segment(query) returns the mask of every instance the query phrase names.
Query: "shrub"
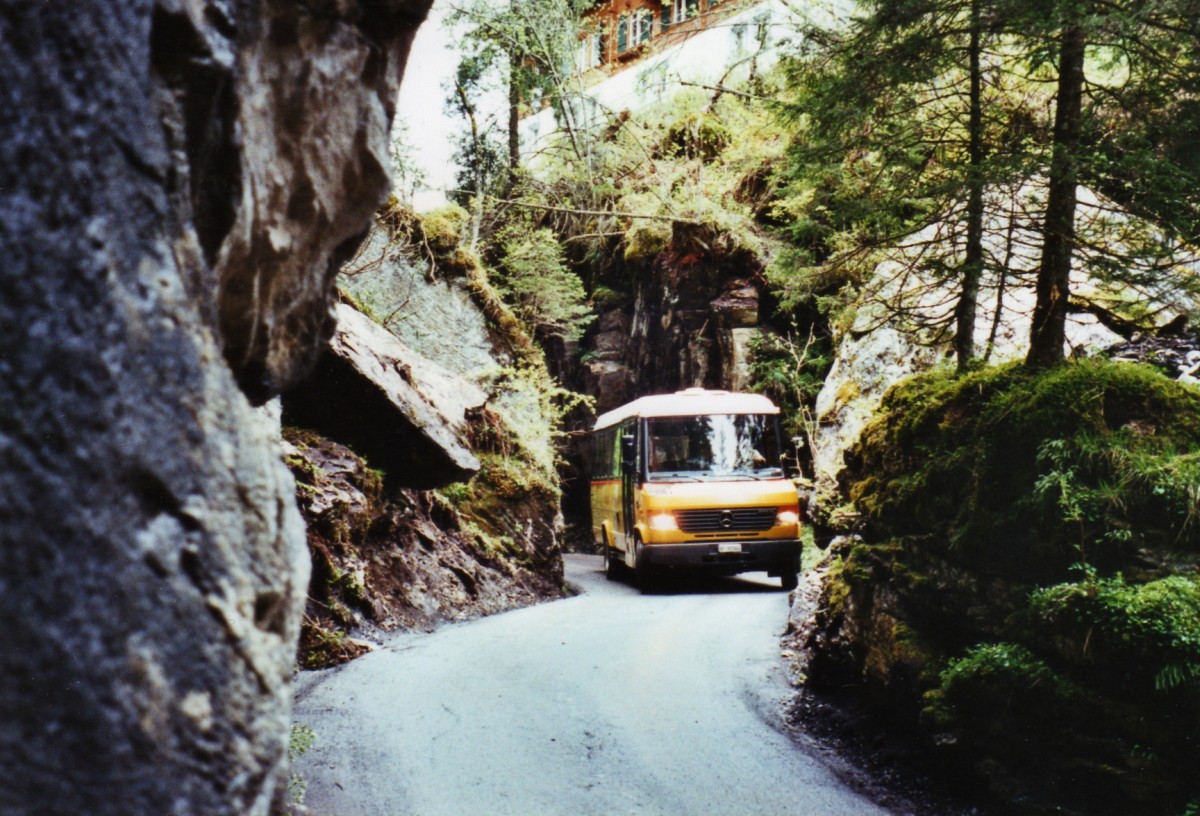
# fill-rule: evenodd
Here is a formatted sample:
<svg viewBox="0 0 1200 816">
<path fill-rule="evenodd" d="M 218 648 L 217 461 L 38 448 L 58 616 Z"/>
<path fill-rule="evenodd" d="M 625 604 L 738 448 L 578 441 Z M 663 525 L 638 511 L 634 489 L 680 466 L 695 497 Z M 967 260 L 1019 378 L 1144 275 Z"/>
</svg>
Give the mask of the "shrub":
<svg viewBox="0 0 1200 816">
<path fill-rule="evenodd" d="M 1033 592 L 1030 604 L 1031 621 L 1040 632 L 1053 632 L 1055 637 L 1046 642 L 1057 644 L 1060 657 L 1086 665 L 1089 674 L 1115 691 L 1128 694 L 1148 694 L 1188 682 L 1194 666 L 1200 666 L 1200 585 L 1194 577 L 1178 575 L 1142 584 L 1128 584 L 1122 577 L 1056 585 Z"/>
<path fill-rule="evenodd" d="M 534 332 L 543 335 L 557 335 L 569 340 L 578 339 L 590 321 L 591 313 L 583 285 L 579 278 L 566 267 L 561 246 L 553 232 L 547 229 L 539 229 L 508 241 L 503 246 L 501 262 L 503 273 L 500 288 L 515 305 L 517 313 Z"/>
</svg>

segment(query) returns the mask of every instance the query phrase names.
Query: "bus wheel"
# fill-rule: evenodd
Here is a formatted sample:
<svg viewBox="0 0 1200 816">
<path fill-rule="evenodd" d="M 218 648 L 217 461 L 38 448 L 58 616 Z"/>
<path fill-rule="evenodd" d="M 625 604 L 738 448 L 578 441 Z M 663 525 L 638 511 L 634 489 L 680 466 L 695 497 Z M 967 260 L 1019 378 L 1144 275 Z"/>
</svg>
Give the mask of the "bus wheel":
<svg viewBox="0 0 1200 816">
<path fill-rule="evenodd" d="M 636 549 L 636 581 L 638 588 L 642 594 L 652 593 L 657 588 L 659 579 L 658 570 L 649 564 L 644 555 L 644 546 L 638 539 L 635 543 Z"/>
<path fill-rule="evenodd" d="M 791 563 L 784 567 L 780 575 L 781 588 L 785 591 L 790 591 L 797 588 L 799 581 L 798 579 L 799 565 L 795 563 Z"/>
<path fill-rule="evenodd" d="M 619 552 L 610 547 L 605 546 L 605 577 L 611 581 L 617 580 L 624 565 L 619 558 Z"/>
</svg>

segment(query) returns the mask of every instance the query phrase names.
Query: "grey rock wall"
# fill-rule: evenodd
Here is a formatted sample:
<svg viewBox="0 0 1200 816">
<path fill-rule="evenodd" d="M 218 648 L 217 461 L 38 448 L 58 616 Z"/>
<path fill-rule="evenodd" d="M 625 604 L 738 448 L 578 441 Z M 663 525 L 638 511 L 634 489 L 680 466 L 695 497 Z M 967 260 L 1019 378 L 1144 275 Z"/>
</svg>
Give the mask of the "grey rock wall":
<svg viewBox="0 0 1200 816">
<path fill-rule="evenodd" d="M 344 303 L 337 308 L 338 327 L 329 349 L 310 376 L 282 398 L 284 421 L 346 442 L 375 466 L 383 469 L 394 484 L 427 489 L 467 480 L 479 470 L 480 463 L 470 450 L 468 414 L 481 409 L 489 397 L 478 386 L 412 351 L 387 330 Z"/>
<path fill-rule="evenodd" d="M 0 433 L 0 812 L 7 814 L 259 814 L 283 808 L 292 660 L 309 568 L 291 478 L 278 458 L 278 430 L 252 409 L 303 374 L 331 333 L 332 277 L 386 191 L 385 149 L 392 97 L 426 0 L 295 2 L 280 0 L 0 1 Z"/>
</svg>

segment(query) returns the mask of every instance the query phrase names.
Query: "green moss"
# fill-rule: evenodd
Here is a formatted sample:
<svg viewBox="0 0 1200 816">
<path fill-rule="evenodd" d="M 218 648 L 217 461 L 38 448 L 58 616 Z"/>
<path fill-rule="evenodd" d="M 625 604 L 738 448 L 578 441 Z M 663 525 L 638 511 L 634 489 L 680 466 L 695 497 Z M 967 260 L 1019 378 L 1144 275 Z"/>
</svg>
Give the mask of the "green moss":
<svg viewBox="0 0 1200 816">
<path fill-rule="evenodd" d="M 440 256 L 451 254 L 458 250 L 463 232 L 469 220 L 469 214 L 462 207 L 452 204 L 420 216 L 419 220 L 422 236 L 431 251 Z"/>
<path fill-rule="evenodd" d="M 850 380 L 846 380 L 839 388 L 835 396 L 835 401 L 838 406 L 844 406 L 861 396 L 861 388 L 857 382 Z"/>
<path fill-rule="evenodd" d="M 463 482 L 458 482 L 439 489 L 438 492 L 445 501 L 451 506 L 456 508 L 463 504 L 471 496 L 471 489 L 467 483 Z"/>
<path fill-rule="evenodd" d="M 1145 548 L 1200 550 L 1200 441 L 1200 393 L 1139 365 L 1084 361 L 1035 375 L 1016 365 L 981 370 L 960 378 L 941 371 L 901 383 L 886 395 L 878 418 L 866 430 L 851 456 L 853 481 L 849 494 L 878 538 L 921 534 L 944 543 L 972 564 L 1030 582 L 1048 583 L 1065 579 L 1070 565 L 1084 559 L 1108 575 L 1126 568 L 1136 551 Z"/>
<path fill-rule="evenodd" d="M 662 221 L 639 219 L 634 222 L 625 233 L 623 258 L 627 264 L 648 264 L 667 247 L 671 238 L 671 229 L 668 223 Z"/>
<path fill-rule="evenodd" d="M 842 557 L 834 557 L 827 572 L 823 585 L 821 601 L 821 607 L 832 617 L 837 618 L 843 616 L 846 610 L 846 603 L 849 597 L 851 589 L 844 575 L 845 561 Z"/>
<path fill-rule="evenodd" d="M 631 296 L 626 293 L 619 292 L 605 285 L 597 285 L 592 292 L 591 299 L 595 309 L 599 312 L 603 312 L 618 306 L 623 305 L 631 300 Z"/>
</svg>

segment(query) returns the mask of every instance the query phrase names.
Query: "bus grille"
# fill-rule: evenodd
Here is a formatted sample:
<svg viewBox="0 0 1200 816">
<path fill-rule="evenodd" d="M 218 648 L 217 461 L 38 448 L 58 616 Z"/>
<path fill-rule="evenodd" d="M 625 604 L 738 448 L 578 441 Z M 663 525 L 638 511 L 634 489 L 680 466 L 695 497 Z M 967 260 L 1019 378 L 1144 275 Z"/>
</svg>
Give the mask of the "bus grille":
<svg viewBox="0 0 1200 816">
<path fill-rule="evenodd" d="M 777 507 L 763 507 L 684 510 L 676 510 L 675 514 L 680 530 L 689 533 L 708 533 L 762 531 L 768 530 L 774 526 L 777 513 Z"/>
</svg>

